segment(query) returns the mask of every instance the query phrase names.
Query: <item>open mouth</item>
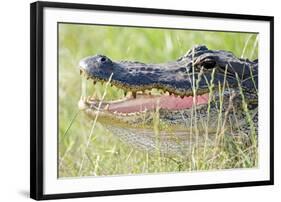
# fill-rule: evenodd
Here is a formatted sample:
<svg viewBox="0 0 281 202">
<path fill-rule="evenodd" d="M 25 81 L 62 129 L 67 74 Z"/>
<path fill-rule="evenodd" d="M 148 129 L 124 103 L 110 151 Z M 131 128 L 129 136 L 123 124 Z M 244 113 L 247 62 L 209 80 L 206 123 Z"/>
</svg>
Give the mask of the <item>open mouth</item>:
<svg viewBox="0 0 281 202">
<path fill-rule="evenodd" d="M 143 90 L 139 91 L 132 91 L 132 88 L 127 88 L 126 86 L 117 84 L 113 81 L 108 81 L 109 86 L 114 86 L 118 89 L 121 89 L 122 94 L 121 98 L 114 100 L 106 101 L 108 100 L 102 100 L 95 97 L 89 97 L 85 100 L 83 100 L 83 104 L 79 104 L 79 108 L 84 108 L 85 101 L 93 109 L 104 111 L 111 113 L 124 115 L 133 114 L 149 111 L 153 111 L 161 109 L 170 110 L 178 110 L 189 109 L 195 106 L 201 105 L 208 104 L 209 98 L 209 93 L 204 93 L 193 96 L 192 95 L 188 96 L 177 95 L 176 93 L 167 91 L 164 92 L 162 89 L 148 87 Z M 89 78 L 93 80 L 94 85 L 100 85 L 100 83 L 106 83 L 97 78 Z M 82 75 L 89 79 L 86 75 L 85 72 L 81 71 Z"/>
</svg>

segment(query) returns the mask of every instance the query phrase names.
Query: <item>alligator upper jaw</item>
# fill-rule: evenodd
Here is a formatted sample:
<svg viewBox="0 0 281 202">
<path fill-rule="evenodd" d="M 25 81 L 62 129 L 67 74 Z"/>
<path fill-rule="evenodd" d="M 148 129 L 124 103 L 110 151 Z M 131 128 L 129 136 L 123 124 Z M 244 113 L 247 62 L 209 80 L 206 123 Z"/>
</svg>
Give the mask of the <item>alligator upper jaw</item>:
<svg viewBox="0 0 281 202">
<path fill-rule="evenodd" d="M 113 80 L 107 81 L 97 78 L 93 77 L 89 77 L 88 73 L 81 69 L 80 68 L 80 73 L 82 77 L 93 80 L 94 85 L 98 83 L 104 84 L 105 82 L 118 88 L 123 90 L 124 94 L 123 99 L 114 100 L 110 101 L 100 100 L 95 97 L 82 98 L 79 103 L 78 106 L 81 110 L 89 108 L 98 111 L 115 114 L 124 115 L 139 113 L 149 111 L 155 111 L 159 109 L 172 110 L 176 110 L 189 109 L 195 106 L 199 105 L 208 104 L 209 100 L 209 94 L 208 89 L 199 89 L 195 92 L 191 89 L 185 93 L 187 95 L 182 95 L 175 92 L 168 91 L 164 92 L 163 88 L 156 88 L 153 86 L 145 86 L 141 89 L 136 90 L 133 86 L 121 85 Z"/>
</svg>

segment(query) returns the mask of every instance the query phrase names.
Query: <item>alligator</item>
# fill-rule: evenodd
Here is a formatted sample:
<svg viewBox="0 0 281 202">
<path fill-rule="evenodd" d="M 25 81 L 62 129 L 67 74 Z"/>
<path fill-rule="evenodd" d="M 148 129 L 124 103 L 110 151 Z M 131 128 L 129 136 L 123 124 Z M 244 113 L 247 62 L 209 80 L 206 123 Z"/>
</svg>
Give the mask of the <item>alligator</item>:
<svg viewBox="0 0 281 202">
<path fill-rule="evenodd" d="M 159 151 L 165 154 L 185 154 L 193 145 L 214 145 L 219 135 L 244 136 L 257 135 L 258 121 L 258 60 L 251 60 L 236 57 L 232 52 L 223 50 L 210 50 L 204 45 L 197 45 L 192 48 L 184 55 L 175 61 L 159 64 L 147 64 L 136 61 L 114 61 L 103 55 L 96 55 L 84 58 L 79 62 L 80 73 L 95 84 L 99 82 L 116 87 L 123 90 L 123 98 L 115 100 L 107 101 L 93 97 L 82 97 L 77 105 L 91 117 L 95 118 L 111 132 L 126 142 L 137 148 L 150 152 Z"/>
</svg>

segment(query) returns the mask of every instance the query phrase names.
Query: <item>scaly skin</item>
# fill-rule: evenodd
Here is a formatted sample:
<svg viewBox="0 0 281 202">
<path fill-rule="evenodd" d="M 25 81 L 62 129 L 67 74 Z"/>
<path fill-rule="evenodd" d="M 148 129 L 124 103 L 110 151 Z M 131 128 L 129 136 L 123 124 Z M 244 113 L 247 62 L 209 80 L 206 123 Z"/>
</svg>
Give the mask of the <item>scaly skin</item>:
<svg viewBox="0 0 281 202">
<path fill-rule="evenodd" d="M 236 134 L 249 134 L 257 131 L 258 113 L 258 60 L 250 61 L 247 59 L 240 59 L 236 57 L 230 52 L 219 50 L 210 50 L 205 46 L 196 46 L 176 61 L 162 64 L 146 64 L 139 62 L 130 62 L 126 61 L 114 62 L 105 56 L 99 55 L 88 57 L 80 61 L 80 70 L 89 78 L 95 81 L 108 81 L 111 75 L 110 83 L 124 90 L 126 95 L 127 91 L 132 92 L 132 97 L 119 101 L 125 103 L 136 97 L 147 96 L 147 91 L 156 88 L 173 95 L 183 97 L 203 95 L 208 94 L 209 100 L 207 104 L 195 105 L 191 108 L 172 110 L 157 108 L 153 110 L 147 110 L 130 113 L 119 113 L 110 111 L 107 107 L 111 102 L 102 102 L 92 99 L 82 99 L 79 103 L 79 107 L 92 117 L 98 116 L 98 120 L 107 128 L 122 139 L 142 149 L 149 151 L 155 151 L 155 148 L 160 149 L 161 152 L 169 154 L 184 154 L 190 146 L 196 141 L 200 144 L 206 143 L 206 135 L 208 135 L 207 143 L 212 144 L 217 133 Z M 145 93 L 139 94 L 140 91 Z"/>
</svg>

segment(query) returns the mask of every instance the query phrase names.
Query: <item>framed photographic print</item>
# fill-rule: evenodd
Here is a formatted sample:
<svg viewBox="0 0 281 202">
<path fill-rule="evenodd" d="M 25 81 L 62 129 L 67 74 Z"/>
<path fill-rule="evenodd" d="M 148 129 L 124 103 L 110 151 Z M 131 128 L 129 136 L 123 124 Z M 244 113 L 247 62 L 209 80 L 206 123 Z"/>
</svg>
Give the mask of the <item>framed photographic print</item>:
<svg viewBox="0 0 281 202">
<path fill-rule="evenodd" d="M 264 185 L 273 185 L 273 22 L 273 17 L 263 16 L 126 7 L 48 2 L 36 2 L 31 4 L 31 184 L 31 197 L 37 200 L 110 195 L 176 191 Z"/>
</svg>

